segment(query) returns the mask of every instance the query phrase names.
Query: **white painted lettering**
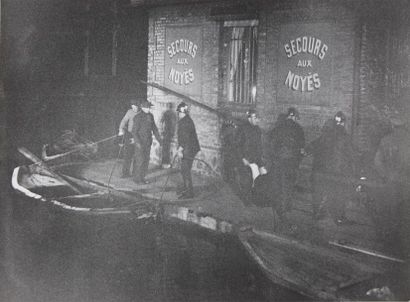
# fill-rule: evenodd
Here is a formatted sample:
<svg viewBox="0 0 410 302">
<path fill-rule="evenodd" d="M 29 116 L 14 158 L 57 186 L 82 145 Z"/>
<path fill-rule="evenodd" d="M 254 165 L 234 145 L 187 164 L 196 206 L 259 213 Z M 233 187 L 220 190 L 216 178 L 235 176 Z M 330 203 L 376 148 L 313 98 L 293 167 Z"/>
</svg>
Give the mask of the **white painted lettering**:
<svg viewBox="0 0 410 302">
<path fill-rule="evenodd" d="M 194 80 L 194 74 L 192 68 L 188 69 L 186 69 L 183 71 L 178 71 L 173 68 L 172 67 L 169 73 L 168 78 L 168 79 L 175 84 L 180 85 L 187 85 L 191 84 Z"/>
<path fill-rule="evenodd" d="M 198 48 L 196 44 L 194 44 L 192 51 L 192 58 L 195 58 L 197 50 L 197 48 Z"/>
<path fill-rule="evenodd" d="M 305 86 L 307 77 L 306 76 L 302 76 L 300 77 L 301 81 L 301 91 L 304 92 L 305 90 Z"/>
<path fill-rule="evenodd" d="M 314 48 L 315 38 L 311 37 L 309 37 L 308 48 L 308 53 L 313 53 Z"/>
<path fill-rule="evenodd" d="M 298 53 L 301 53 L 302 49 L 300 43 L 301 45 L 301 38 L 299 37 L 297 38 L 296 39 L 296 49 Z"/>
<path fill-rule="evenodd" d="M 173 82 L 173 81 L 175 74 L 175 69 L 173 68 L 172 67 L 168 76 L 168 79 Z"/>
<path fill-rule="evenodd" d="M 192 50 L 193 44 L 190 40 L 188 50 L 188 54 L 192 56 Z"/>
<path fill-rule="evenodd" d="M 308 89 L 306 89 L 310 92 L 314 90 L 313 81 L 313 79 L 312 75 L 310 75 L 307 77 L 308 85 Z"/>
<path fill-rule="evenodd" d="M 303 38 L 302 36 L 302 52 L 306 53 L 307 51 L 308 39 L 305 35 Z"/>
<path fill-rule="evenodd" d="M 324 44 L 321 49 L 319 56 L 319 58 L 321 61 L 324 57 L 328 49 L 328 46 L 325 44 Z"/>
<path fill-rule="evenodd" d="M 313 77 L 314 87 L 317 89 L 319 89 L 321 85 L 320 79 L 317 73 L 315 73 L 314 75 L 313 73 Z"/>
<path fill-rule="evenodd" d="M 172 58 L 173 57 L 172 50 L 170 46 L 167 47 L 167 51 L 168 53 L 170 58 Z"/>
<path fill-rule="evenodd" d="M 287 87 L 290 88 L 291 88 L 292 82 L 293 82 L 294 74 L 290 71 L 289 71 L 285 81 L 285 85 L 289 86 Z"/>
<path fill-rule="evenodd" d="M 295 40 L 291 40 L 290 42 L 292 51 L 292 55 L 295 55 L 297 53 L 296 50 L 295 44 Z"/>
<path fill-rule="evenodd" d="M 319 53 L 321 44 L 321 40 L 317 39 L 315 45 L 314 51 L 314 55 L 319 56 Z"/>
<path fill-rule="evenodd" d="M 188 70 L 188 71 L 190 82 L 193 82 L 194 80 L 194 74 L 192 68 Z"/>
<path fill-rule="evenodd" d="M 290 58 L 292 57 L 292 53 L 290 48 L 289 45 L 290 44 L 285 44 L 284 46 L 287 57 Z"/>
<path fill-rule="evenodd" d="M 296 91 L 297 90 L 299 89 L 300 76 L 295 74 L 293 83 L 292 85 L 292 89 Z"/>
<path fill-rule="evenodd" d="M 290 71 L 288 71 L 288 75 L 287 76 L 284 84 L 290 89 L 297 91 L 305 92 L 306 91 L 311 92 L 315 90 L 315 89 L 319 89 L 321 85 L 320 79 L 317 73 L 306 75 L 308 76 L 303 76 L 295 74 Z"/>
<path fill-rule="evenodd" d="M 194 59 L 198 51 L 198 45 L 187 39 L 177 39 L 169 44 L 167 47 L 167 51 L 169 55 L 170 58 L 173 58 L 176 54 L 181 53 L 185 53 L 189 55 Z"/>
</svg>

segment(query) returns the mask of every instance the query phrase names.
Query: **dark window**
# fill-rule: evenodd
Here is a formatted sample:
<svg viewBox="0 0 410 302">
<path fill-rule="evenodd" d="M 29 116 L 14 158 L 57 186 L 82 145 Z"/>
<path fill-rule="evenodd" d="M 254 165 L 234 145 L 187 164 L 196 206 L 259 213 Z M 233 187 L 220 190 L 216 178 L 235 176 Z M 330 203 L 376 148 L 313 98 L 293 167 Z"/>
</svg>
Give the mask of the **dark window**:
<svg viewBox="0 0 410 302">
<path fill-rule="evenodd" d="M 227 41 L 227 52 L 225 52 L 228 57 L 227 62 L 226 80 L 225 84 L 226 90 L 225 94 L 228 102 L 247 104 L 254 104 L 256 95 L 256 73 L 257 51 L 257 40 L 258 36 L 257 21 L 225 21 L 224 26 L 224 36 Z"/>
</svg>

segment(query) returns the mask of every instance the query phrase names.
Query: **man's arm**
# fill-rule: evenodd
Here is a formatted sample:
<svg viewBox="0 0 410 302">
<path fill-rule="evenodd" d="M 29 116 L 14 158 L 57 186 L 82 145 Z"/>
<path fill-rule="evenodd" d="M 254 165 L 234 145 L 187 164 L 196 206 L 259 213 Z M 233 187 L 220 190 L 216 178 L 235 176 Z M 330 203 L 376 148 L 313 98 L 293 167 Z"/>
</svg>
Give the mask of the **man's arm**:
<svg viewBox="0 0 410 302">
<path fill-rule="evenodd" d="M 299 126 L 298 129 L 298 142 L 301 149 L 305 147 L 305 138 L 304 131 L 301 125 L 297 125 Z"/>
<path fill-rule="evenodd" d="M 141 141 L 139 136 L 138 133 L 141 126 L 141 120 L 138 114 L 133 118 L 132 136 L 133 138 L 133 143 L 135 143 L 136 147 L 142 146 L 141 145 Z"/>
<path fill-rule="evenodd" d="M 121 121 L 119 126 L 119 130 L 118 134 L 119 136 L 124 135 L 124 129 L 126 129 L 127 123 L 129 119 L 129 116 L 128 111 L 127 111 Z"/>
<path fill-rule="evenodd" d="M 244 131 L 243 126 L 240 126 L 235 136 L 234 143 L 236 152 L 237 152 L 239 158 L 245 165 L 249 164 L 249 163 L 245 157 L 244 147 L 245 141 L 245 135 Z"/>
<path fill-rule="evenodd" d="M 161 146 L 162 144 L 162 140 L 157 127 L 155 123 L 155 121 L 153 115 L 151 114 L 152 130 L 154 135 L 156 139 L 160 144 Z"/>
</svg>

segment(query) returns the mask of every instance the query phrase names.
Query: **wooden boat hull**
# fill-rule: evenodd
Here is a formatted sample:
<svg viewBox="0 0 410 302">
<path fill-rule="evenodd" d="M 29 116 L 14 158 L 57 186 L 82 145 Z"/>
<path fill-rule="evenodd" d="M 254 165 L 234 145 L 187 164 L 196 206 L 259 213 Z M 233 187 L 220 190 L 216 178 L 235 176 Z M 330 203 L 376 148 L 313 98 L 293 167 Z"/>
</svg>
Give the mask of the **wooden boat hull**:
<svg viewBox="0 0 410 302">
<path fill-rule="evenodd" d="M 178 225 L 180 230 L 190 230 L 197 229 L 213 238 L 219 238 L 228 237 L 239 242 L 249 259 L 257 265 L 266 279 L 273 284 L 283 287 L 307 297 L 322 300 L 349 300 L 348 293 L 345 289 L 373 279 L 384 272 L 356 259 L 350 255 L 334 249 L 310 245 L 282 236 L 250 229 L 243 231 L 236 225 L 207 214 L 196 212 L 189 208 L 157 199 L 145 197 L 137 192 L 121 192 L 100 184 L 63 174 L 59 174 L 61 178 L 56 178 L 53 173 L 37 165 L 15 167 L 12 177 L 12 186 L 17 192 L 26 196 L 35 201 L 48 203 L 63 210 L 88 215 L 101 215 L 132 214 L 138 220 L 155 219 L 167 224 Z M 366 290 L 357 295 L 365 298 Z"/>
</svg>

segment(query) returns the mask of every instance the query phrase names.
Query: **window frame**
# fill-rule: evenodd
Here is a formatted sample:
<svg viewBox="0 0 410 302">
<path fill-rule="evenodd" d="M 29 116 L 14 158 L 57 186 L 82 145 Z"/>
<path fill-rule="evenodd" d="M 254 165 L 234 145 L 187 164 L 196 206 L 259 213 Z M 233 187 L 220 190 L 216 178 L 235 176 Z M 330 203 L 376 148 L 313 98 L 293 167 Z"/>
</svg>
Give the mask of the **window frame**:
<svg viewBox="0 0 410 302">
<path fill-rule="evenodd" d="M 223 97 L 224 103 L 230 106 L 244 106 L 248 107 L 256 105 L 257 68 L 258 56 L 258 50 L 259 20 L 255 19 L 249 20 L 227 20 L 223 22 L 222 27 L 221 39 L 223 44 L 222 59 L 222 79 Z M 240 71 L 233 76 L 239 76 L 239 79 L 232 79 L 231 66 L 232 59 L 235 55 L 232 48 L 233 34 L 239 36 L 242 28 L 242 34 L 247 34 L 247 40 L 239 39 L 236 48 L 248 50 L 248 54 L 240 50 L 240 61 L 248 59 L 248 63 L 242 63 L 239 67 Z M 232 32 L 237 29 L 236 33 Z"/>
</svg>

